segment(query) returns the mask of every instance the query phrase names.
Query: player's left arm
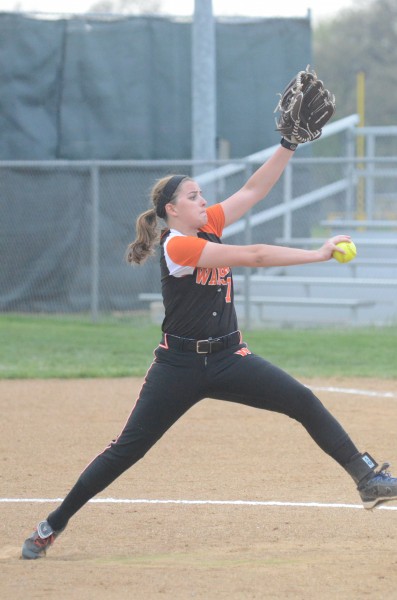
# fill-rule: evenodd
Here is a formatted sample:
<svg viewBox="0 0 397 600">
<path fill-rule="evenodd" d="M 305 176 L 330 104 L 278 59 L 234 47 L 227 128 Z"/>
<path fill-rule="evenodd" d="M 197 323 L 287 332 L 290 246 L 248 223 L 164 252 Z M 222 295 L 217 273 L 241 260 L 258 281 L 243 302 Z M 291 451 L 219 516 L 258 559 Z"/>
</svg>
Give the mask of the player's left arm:
<svg viewBox="0 0 397 600">
<path fill-rule="evenodd" d="M 267 195 L 279 179 L 293 154 L 292 151 L 280 146 L 270 158 L 260 167 L 255 172 L 240 189 L 231 196 L 220 203 L 223 209 L 225 217 L 225 226 L 232 224 L 238 220 L 251 208 L 267 196 Z"/>
</svg>

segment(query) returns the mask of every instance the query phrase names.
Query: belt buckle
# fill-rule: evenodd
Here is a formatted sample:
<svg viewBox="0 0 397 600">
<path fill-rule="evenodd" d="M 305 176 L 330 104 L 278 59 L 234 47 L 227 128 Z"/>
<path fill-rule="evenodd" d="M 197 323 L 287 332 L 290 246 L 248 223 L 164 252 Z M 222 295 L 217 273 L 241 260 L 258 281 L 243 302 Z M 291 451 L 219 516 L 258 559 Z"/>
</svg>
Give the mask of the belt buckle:
<svg viewBox="0 0 397 600">
<path fill-rule="evenodd" d="M 211 352 L 211 341 L 207 339 L 202 339 L 204 340 L 197 340 L 196 343 L 196 353 L 201 354 L 206 354 L 210 352 Z M 207 350 L 200 350 L 200 349 L 199 345 L 202 343 L 207 343 Z"/>
</svg>

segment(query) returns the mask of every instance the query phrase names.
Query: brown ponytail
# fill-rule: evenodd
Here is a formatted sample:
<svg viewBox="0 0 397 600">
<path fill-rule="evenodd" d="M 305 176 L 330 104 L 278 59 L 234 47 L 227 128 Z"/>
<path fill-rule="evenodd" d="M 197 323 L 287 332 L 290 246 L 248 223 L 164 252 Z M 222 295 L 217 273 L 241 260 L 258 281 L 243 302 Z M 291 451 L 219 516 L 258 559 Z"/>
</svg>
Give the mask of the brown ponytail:
<svg viewBox="0 0 397 600">
<path fill-rule="evenodd" d="M 128 263 L 133 263 L 140 264 L 153 254 L 159 239 L 159 233 L 157 225 L 157 221 L 156 210 L 153 208 L 139 215 L 136 222 L 136 230 L 137 236 L 134 242 L 130 243 L 127 248 L 126 255 L 126 259 Z"/>
<path fill-rule="evenodd" d="M 138 215 L 136 223 L 136 240 L 128 245 L 125 257 L 128 263 L 132 263 L 141 264 L 150 256 L 154 254 L 155 250 L 155 246 L 159 243 L 160 233 L 158 228 L 157 217 L 161 217 L 166 221 L 166 214 L 164 209 L 165 203 L 174 203 L 176 198 L 176 193 L 178 186 L 184 179 L 189 179 L 185 176 L 171 175 L 158 180 L 151 192 L 151 200 L 154 207 Z M 171 186 L 171 191 L 168 190 Z"/>
</svg>

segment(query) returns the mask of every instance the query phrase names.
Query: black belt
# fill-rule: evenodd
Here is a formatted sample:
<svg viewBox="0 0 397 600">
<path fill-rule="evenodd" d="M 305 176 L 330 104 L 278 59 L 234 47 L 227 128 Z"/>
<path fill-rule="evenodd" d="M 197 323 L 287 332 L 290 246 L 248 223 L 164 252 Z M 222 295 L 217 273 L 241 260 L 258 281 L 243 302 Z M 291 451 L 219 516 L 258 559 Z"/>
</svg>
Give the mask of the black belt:
<svg viewBox="0 0 397 600">
<path fill-rule="evenodd" d="M 180 337 L 169 334 L 163 334 L 162 345 L 174 350 L 194 352 L 200 354 L 211 354 L 241 343 L 241 334 L 239 330 L 232 333 L 218 338 L 213 338 L 198 340 Z"/>
</svg>

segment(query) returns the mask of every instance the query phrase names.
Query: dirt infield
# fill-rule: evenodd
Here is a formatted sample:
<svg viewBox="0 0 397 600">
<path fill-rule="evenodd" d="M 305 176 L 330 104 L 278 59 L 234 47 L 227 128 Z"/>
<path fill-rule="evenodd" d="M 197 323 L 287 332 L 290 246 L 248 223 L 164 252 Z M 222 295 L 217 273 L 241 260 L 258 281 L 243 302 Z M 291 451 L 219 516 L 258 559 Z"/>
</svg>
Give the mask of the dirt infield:
<svg viewBox="0 0 397 600">
<path fill-rule="evenodd" d="M 397 598 L 397 510 L 362 510 L 354 485 L 341 468 L 319 450 L 300 425 L 284 416 L 206 399 L 182 418 L 145 458 L 97 498 L 157 500 L 225 501 L 221 503 L 90 503 L 77 514 L 43 561 L 19 561 L 21 543 L 37 523 L 57 504 L 36 501 L 64 497 L 85 465 L 120 431 L 132 407 L 142 381 L 131 379 L 113 380 L 31 381 L 0 381 L 1 433 L 1 490 L 0 591 L 3 599 L 146 600 L 243 600 L 248 599 L 341 600 Z M 397 474 L 397 450 L 395 430 L 397 419 L 396 381 L 355 380 L 303 381 L 316 389 L 330 387 L 364 390 L 364 394 L 320 390 L 316 393 L 342 423 L 361 450 L 368 450 L 378 461 L 391 460 Z M 248 502 L 244 504 L 227 503 L 236 500 Z"/>
</svg>

